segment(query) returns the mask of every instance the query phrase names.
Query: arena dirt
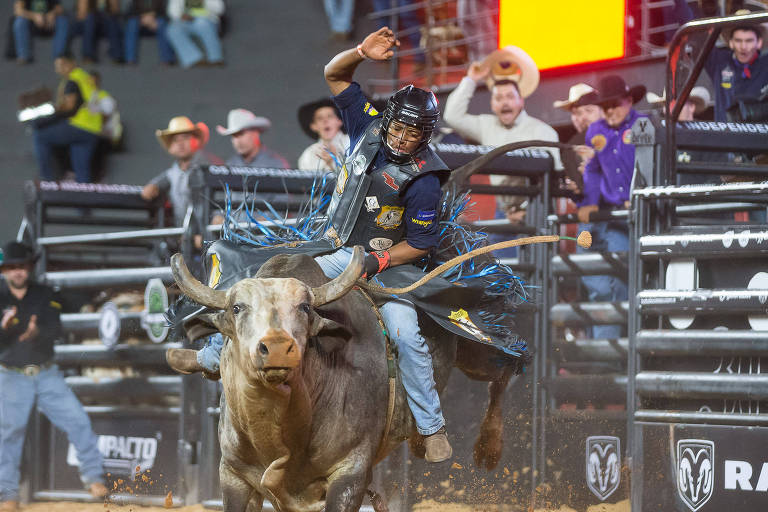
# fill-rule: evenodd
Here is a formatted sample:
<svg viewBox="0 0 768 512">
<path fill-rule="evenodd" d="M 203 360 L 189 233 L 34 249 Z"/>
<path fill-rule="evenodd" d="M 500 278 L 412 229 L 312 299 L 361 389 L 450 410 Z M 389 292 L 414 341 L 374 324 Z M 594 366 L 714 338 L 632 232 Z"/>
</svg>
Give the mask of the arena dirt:
<svg viewBox="0 0 768 512">
<path fill-rule="evenodd" d="M 86 504 L 69 502 L 37 502 L 22 507 L 22 512 L 166 512 L 170 509 L 162 507 L 144 507 L 133 505 L 117 505 L 109 503 L 90 503 Z M 412 512 L 523 512 L 518 508 L 505 505 L 475 505 L 442 503 L 429 500 L 416 504 Z M 586 512 L 631 512 L 628 500 L 614 504 L 603 504 L 589 507 Z M 206 512 L 210 510 L 203 508 L 201 504 L 171 509 L 177 512 Z M 577 512 L 565 505 L 557 509 L 535 509 L 535 512 Z"/>
</svg>

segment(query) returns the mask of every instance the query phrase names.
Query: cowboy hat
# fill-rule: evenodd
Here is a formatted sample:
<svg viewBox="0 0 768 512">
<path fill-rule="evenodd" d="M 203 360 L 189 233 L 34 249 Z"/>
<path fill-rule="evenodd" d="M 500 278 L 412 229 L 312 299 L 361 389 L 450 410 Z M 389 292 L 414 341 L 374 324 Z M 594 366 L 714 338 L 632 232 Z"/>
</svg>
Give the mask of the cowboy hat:
<svg viewBox="0 0 768 512">
<path fill-rule="evenodd" d="M 568 97 L 566 100 L 557 100 L 553 102 L 553 107 L 568 111 L 575 106 L 581 106 L 591 104 L 597 97 L 595 89 L 584 83 L 579 83 L 570 87 Z"/>
<path fill-rule="evenodd" d="M 702 86 L 696 86 L 691 91 L 689 95 L 688 100 L 696 105 L 695 110 L 696 114 L 700 113 L 710 106 L 712 105 L 711 96 L 707 88 Z M 655 107 L 660 107 L 666 100 L 666 95 L 664 90 L 661 96 L 660 96 L 652 92 L 647 92 L 645 96 L 647 103 Z"/>
<path fill-rule="evenodd" d="M 759 37 L 765 41 L 768 23 L 757 23 L 746 20 L 743 22 L 730 25 L 722 29 L 721 34 L 721 38 L 728 44 L 734 31 L 738 29 L 753 29 L 757 31 Z M 740 9 L 734 12 L 732 16 L 741 16 L 753 14 L 757 14 L 759 12 L 752 11 L 748 9 Z"/>
<path fill-rule="evenodd" d="M 0 270 L 11 265 L 17 265 L 30 264 L 34 263 L 37 259 L 33 249 L 29 245 L 14 241 L 4 244 L 2 251 L 2 259 L 0 262 Z"/>
<path fill-rule="evenodd" d="M 642 99 L 646 92 L 646 87 L 642 85 L 638 85 L 630 88 L 620 76 L 616 75 L 608 75 L 599 80 L 598 87 L 598 96 L 596 100 L 596 104 L 603 105 L 620 99 L 628 96 L 632 98 L 632 104 L 636 103 Z"/>
<path fill-rule="evenodd" d="M 208 132 L 207 126 L 203 122 L 193 123 L 187 116 L 178 116 L 170 119 L 168 126 L 165 130 L 156 130 L 156 136 L 163 147 L 167 150 L 170 144 L 171 137 L 178 134 L 190 133 L 197 137 L 200 141 L 204 143 L 206 138 L 204 134 Z"/>
<path fill-rule="evenodd" d="M 315 112 L 319 109 L 325 107 L 331 107 L 334 111 L 340 120 L 341 116 L 339 110 L 330 98 L 324 98 L 319 100 L 307 103 L 300 106 L 297 113 L 299 123 L 302 129 L 311 139 L 318 139 L 318 134 L 311 129 L 310 126 L 313 122 Z"/>
<path fill-rule="evenodd" d="M 511 45 L 492 52 L 483 60 L 483 66 L 490 70 L 486 83 L 490 91 L 497 82 L 512 82 L 516 83 L 521 97 L 525 98 L 531 95 L 538 87 L 540 75 L 537 66 L 531 57 L 519 47 Z"/>
<path fill-rule="evenodd" d="M 227 128 L 217 124 L 217 132 L 223 136 L 228 136 L 239 132 L 246 129 L 256 129 L 262 132 L 268 130 L 271 126 L 270 120 L 264 117 L 256 116 L 250 111 L 241 108 L 230 110 L 227 117 Z"/>
</svg>

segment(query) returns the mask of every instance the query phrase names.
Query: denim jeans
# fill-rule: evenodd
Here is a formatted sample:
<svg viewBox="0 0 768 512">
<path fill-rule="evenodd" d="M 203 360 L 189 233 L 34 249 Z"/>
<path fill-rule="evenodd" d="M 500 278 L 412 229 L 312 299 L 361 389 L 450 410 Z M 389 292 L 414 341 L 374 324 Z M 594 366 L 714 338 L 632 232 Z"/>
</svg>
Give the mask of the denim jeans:
<svg viewBox="0 0 768 512">
<path fill-rule="evenodd" d="M 124 30 L 124 58 L 127 63 L 138 63 L 138 58 L 139 35 L 153 34 L 153 32 L 146 27 L 141 27 L 139 16 L 132 16 L 125 19 Z M 168 19 L 164 17 L 157 17 L 157 31 L 154 33 L 157 38 L 158 50 L 161 63 L 169 64 L 175 62 L 175 55 L 171 46 L 167 38 L 167 32 Z"/>
<path fill-rule="evenodd" d="M 86 486 L 95 482 L 104 482 L 103 458 L 98 448 L 97 438 L 92 429 L 90 420 L 79 401 L 67 385 L 57 367 L 55 365 L 42 371 L 36 377 L 29 377 L 5 368 L 0 368 L 0 501 L 18 501 L 19 495 L 20 463 L 27 425 L 33 405 L 37 402 L 37 409 L 47 417 L 56 427 L 65 432 L 70 442 L 74 445 L 80 465 L 80 478 Z"/>
<path fill-rule="evenodd" d="M 71 37 L 82 35 L 82 58 L 98 61 L 97 42 L 99 35 L 104 35 L 108 40 L 108 54 L 113 61 L 121 61 L 123 56 L 122 47 L 122 39 L 120 27 L 117 17 L 103 12 L 90 12 L 84 20 L 77 20 L 72 24 L 71 33 Z"/>
<path fill-rule="evenodd" d="M 33 57 L 33 51 L 32 38 L 33 30 L 37 31 L 31 20 L 20 17 L 15 17 L 13 23 L 13 28 L 14 42 L 16 53 L 18 59 L 31 60 Z M 61 15 L 56 17 L 54 26 L 52 47 L 53 59 L 61 56 L 67 49 L 69 22 L 66 16 Z"/>
<path fill-rule="evenodd" d="M 338 33 L 349 33 L 352 29 L 352 18 L 354 7 L 354 0 L 324 0 L 324 8 L 332 31 Z"/>
<path fill-rule="evenodd" d="M 416 310 L 413 304 L 403 299 L 396 299 L 383 305 L 380 310 L 387 329 L 398 349 L 398 363 L 408 403 L 417 425 L 418 432 L 423 435 L 430 435 L 438 431 L 445 423 L 442 413 L 439 396 L 435 387 L 431 355 L 426 341 L 421 334 Z M 332 253 L 314 258 L 328 278 L 335 278 L 345 269 L 352 255 L 352 249 L 344 247 Z M 206 369 L 213 372 L 218 371 L 218 364 L 223 341 L 220 335 L 211 337 L 205 347 L 198 352 L 198 362 Z"/>
<path fill-rule="evenodd" d="M 628 226 L 620 221 L 613 221 L 609 222 L 599 222 L 591 224 L 580 224 L 579 232 L 586 230 L 592 233 L 592 245 L 590 249 L 584 249 L 578 246 L 578 252 L 583 253 L 592 251 L 611 252 L 625 252 L 629 250 Z M 611 302 L 628 300 L 628 289 L 626 281 L 627 277 L 623 280 L 615 276 L 585 276 L 581 278 L 584 285 L 587 289 L 589 302 Z M 595 339 L 618 339 L 621 335 L 622 325 L 596 325 L 591 327 L 591 337 Z"/>
<path fill-rule="evenodd" d="M 218 24 L 205 17 L 196 17 L 191 21 L 174 20 L 169 23 L 166 32 L 167 37 L 182 67 L 187 68 L 196 64 L 203 59 L 203 54 L 193 40 L 193 36 L 199 39 L 204 49 L 207 60 L 212 63 L 218 63 L 223 61 L 223 55 L 221 43 L 218 34 Z"/>
<path fill-rule="evenodd" d="M 53 148 L 65 146 L 69 148 L 70 160 L 75 173 L 76 181 L 80 183 L 89 183 L 91 179 L 91 168 L 93 155 L 100 138 L 95 134 L 72 126 L 65 118 L 43 127 L 34 130 L 34 147 L 40 170 L 40 177 L 44 180 L 55 180 L 55 174 L 52 161 Z"/>
</svg>

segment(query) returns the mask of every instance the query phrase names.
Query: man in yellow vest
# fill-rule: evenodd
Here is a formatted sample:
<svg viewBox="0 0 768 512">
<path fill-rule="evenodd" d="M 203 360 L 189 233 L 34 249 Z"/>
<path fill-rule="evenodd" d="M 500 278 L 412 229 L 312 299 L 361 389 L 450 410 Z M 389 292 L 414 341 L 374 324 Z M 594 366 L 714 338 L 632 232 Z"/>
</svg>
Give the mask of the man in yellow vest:
<svg viewBox="0 0 768 512">
<path fill-rule="evenodd" d="M 99 140 L 99 135 L 102 130 L 102 115 L 89 110 L 88 103 L 96 91 L 92 79 L 88 73 L 77 66 L 73 58 L 68 54 L 55 59 L 55 70 L 62 78 L 58 91 L 54 114 L 37 125 L 34 134 L 35 153 L 40 169 L 40 177 L 44 180 L 54 180 L 55 176 L 52 161 L 53 148 L 64 147 L 69 149 L 70 160 L 77 182 L 86 183 L 91 181 L 91 161 Z"/>
</svg>

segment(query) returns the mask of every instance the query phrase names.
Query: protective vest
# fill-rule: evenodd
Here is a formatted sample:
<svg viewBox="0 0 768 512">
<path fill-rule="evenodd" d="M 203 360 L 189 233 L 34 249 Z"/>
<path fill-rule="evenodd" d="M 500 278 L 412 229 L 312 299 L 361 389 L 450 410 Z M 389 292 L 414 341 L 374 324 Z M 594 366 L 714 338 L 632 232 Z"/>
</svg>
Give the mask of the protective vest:
<svg viewBox="0 0 768 512">
<path fill-rule="evenodd" d="M 414 179 L 428 173 L 438 173 L 442 183 L 448 176 L 449 170 L 439 157 L 428 147 L 413 156 L 410 162 L 402 164 L 390 162 L 379 168 L 373 168 L 373 163 L 381 146 L 381 119 L 372 121 L 340 170 L 329 208 L 330 227 L 325 236 L 335 247 L 361 245 L 368 251 L 388 249 L 403 239 L 405 230 L 404 220 L 405 206 L 403 200 L 404 193 Z"/>
<path fill-rule="evenodd" d="M 91 76 L 87 72 L 80 68 L 75 68 L 68 74 L 68 79 L 74 81 L 79 87 L 83 102 L 75 114 L 69 118 L 69 123 L 73 126 L 98 135 L 102 130 L 102 117 L 100 113 L 91 111 L 87 106 L 96 90 L 92 82 Z"/>
</svg>

